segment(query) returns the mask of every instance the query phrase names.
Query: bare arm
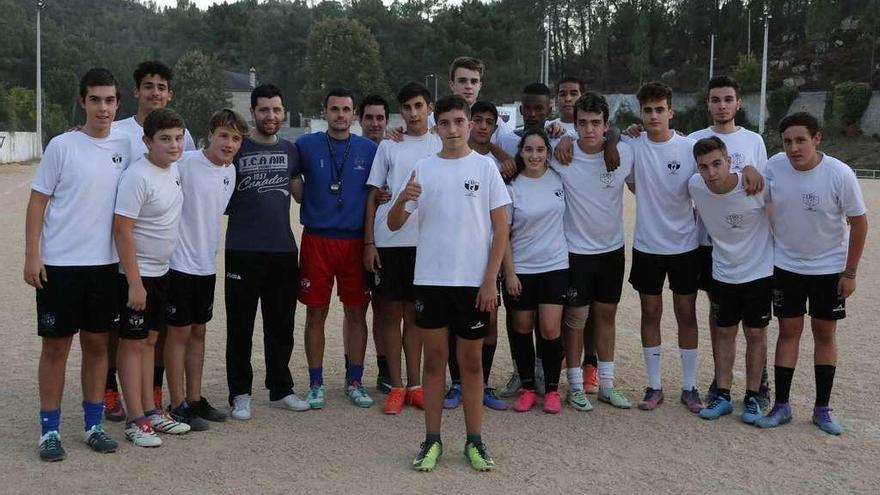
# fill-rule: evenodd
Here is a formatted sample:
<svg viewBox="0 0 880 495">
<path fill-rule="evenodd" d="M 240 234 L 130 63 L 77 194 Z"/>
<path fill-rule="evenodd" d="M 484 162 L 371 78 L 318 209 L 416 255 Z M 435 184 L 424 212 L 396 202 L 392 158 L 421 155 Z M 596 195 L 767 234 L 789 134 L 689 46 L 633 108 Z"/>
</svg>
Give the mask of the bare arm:
<svg viewBox="0 0 880 495">
<path fill-rule="evenodd" d="M 508 154 L 499 146 L 494 143 L 489 144 L 491 154 L 502 164 L 501 171 L 503 177 L 511 177 L 516 171 L 516 165 L 513 157 Z"/>
<path fill-rule="evenodd" d="M 302 175 L 297 175 L 291 179 L 290 184 L 290 191 L 293 198 L 297 204 L 302 204 L 303 180 Z"/>
<path fill-rule="evenodd" d="M 399 196 L 388 215 L 387 223 L 390 230 L 395 231 L 399 230 L 405 223 L 411 214 L 405 210 L 405 205 L 407 201 L 414 201 L 418 199 L 421 193 L 421 186 L 416 180 L 416 172 L 414 169 L 404 191 Z"/>
<path fill-rule="evenodd" d="M 843 299 L 848 297 L 856 290 L 856 275 L 859 263 L 863 252 L 868 230 L 868 223 L 866 215 L 862 215 L 848 218 L 850 225 L 850 234 L 847 258 L 844 272 L 842 273 L 838 286 L 838 295 Z"/>
<path fill-rule="evenodd" d="M 509 226 L 507 222 L 507 210 L 504 206 L 493 209 L 490 213 L 493 231 L 493 237 L 487 265 L 483 281 L 477 296 L 476 307 L 487 312 L 497 308 L 497 278 L 509 240 Z"/>
<path fill-rule="evenodd" d="M 761 192 L 764 188 L 764 178 L 757 169 L 757 168 L 751 165 L 746 165 L 742 171 L 743 186 L 747 195 L 753 195 Z"/>
<path fill-rule="evenodd" d="M 367 271 L 374 272 L 382 267 L 375 243 L 374 229 L 376 212 L 378 205 L 377 198 L 379 189 L 375 187 L 371 187 L 367 197 L 364 227 L 364 266 Z"/>
<path fill-rule="evenodd" d="M 23 271 L 23 278 L 26 283 L 38 289 L 43 289 L 42 283 L 47 281 L 46 271 L 41 259 L 40 246 L 44 216 L 50 197 L 45 194 L 32 190 L 29 199 L 26 212 L 25 239 L 26 243 L 25 250 L 25 265 Z"/>
<path fill-rule="evenodd" d="M 129 288 L 127 306 L 132 309 L 138 311 L 144 310 L 146 306 L 146 291 L 142 282 L 137 261 L 135 244 L 133 236 L 133 230 L 136 220 L 114 213 L 113 228 L 113 234 L 121 264 L 126 276 Z"/>
<path fill-rule="evenodd" d="M 512 256 L 511 242 L 508 242 L 506 247 L 502 265 L 504 273 L 504 285 L 507 293 L 516 296 L 521 295 L 522 289 L 521 283 L 516 274 Z"/>
</svg>

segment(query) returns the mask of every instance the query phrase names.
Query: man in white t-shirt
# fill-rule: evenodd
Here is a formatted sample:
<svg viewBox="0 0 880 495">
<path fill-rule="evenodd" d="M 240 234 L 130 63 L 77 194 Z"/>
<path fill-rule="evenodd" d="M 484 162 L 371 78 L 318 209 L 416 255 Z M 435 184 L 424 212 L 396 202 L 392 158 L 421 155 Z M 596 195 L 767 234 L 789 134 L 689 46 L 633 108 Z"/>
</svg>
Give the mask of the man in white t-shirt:
<svg viewBox="0 0 880 495">
<path fill-rule="evenodd" d="M 688 187 L 697 211 L 713 241 L 710 297 L 717 326 L 714 347 L 716 394 L 699 414 L 702 419 L 715 419 L 733 412 L 731 397 L 732 374 L 736 351 L 736 338 L 739 322 L 743 322 L 746 344 L 746 389 L 742 419 L 745 424 L 753 424 L 763 414 L 758 398 L 762 372 L 766 359 L 766 329 L 771 317 L 771 278 L 773 270 L 773 245 L 769 219 L 766 208 L 766 194 L 749 195 L 745 190 L 740 171 L 732 171 L 730 154 L 724 142 L 718 136 L 711 136 L 695 142 L 693 153 L 698 163 L 699 175 L 691 176 Z"/>
<path fill-rule="evenodd" d="M 144 384 L 153 382 L 152 372 L 155 348 L 159 331 L 165 329 L 166 305 L 169 282 L 169 262 L 176 245 L 183 198 L 176 161 L 180 159 L 184 144 L 184 124 L 179 115 L 169 109 L 159 109 L 150 113 L 144 121 L 144 140 L 149 153 L 131 164 L 123 173 L 119 181 L 114 212 L 113 233 L 120 259 L 119 291 L 120 316 L 118 362 L 122 393 L 127 409 L 126 438 L 138 447 L 158 447 L 163 443 L 156 433 L 182 434 L 190 431 L 190 425 L 174 420 L 163 408 L 155 406 L 152 389 Z"/>
<path fill-rule="evenodd" d="M 651 82 L 642 86 L 637 93 L 642 118 L 646 131 L 640 138 L 627 140 L 634 152 L 634 167 L 629 181 L 636 195 L 636 220 L 629 283 L 639 292 L 641 305 L 641 335 L 648 382 L 644 398 L 638 405 L 641 410 L 654 410 L 664 399 L 660 380 L 661 344 L 660 322 L 663 310 L 662 292 L 667 275 L 673 296 L 673 307 L 678 326 L 678 340 L 682 369 L 682 385 L 681 400 L 691 412 L 697 413 L 703 408 L 696 386 L 697 350 L 698 339 L 695 305 L 698 282 L 697 255 L 698 239 L 691 199 L 687 188 L 688 180 L 696 171 L 696 163 L 692 155 L 693 140 L 678 135 L 668 126 L 674 114 L 671 106 L 672 90 L 661 82 Z"/>
<path fill-rule="evenodd" d="M 616 144 L 621 166 L 608 172 L 604 158 L 605 135 L 609 127 L 609 109 L 606 99 L 597 93 L 585 93 L 575 104 L 573 111 L 579 137 L 575 145 L 572 163 L 564 165 L 555 160 L 550 163 L 562 178 L 566 195 L 565 232 L 569 255 L 569 290 L 564 317 L 567 369 L 569 388 L 567 403 L 577 410 L 591 410 L 592 406 L 584 393 L 598 393 L 600 400 L 618 408 L 629 409 L 632 403 L 614 384 L 614 350 L 617 307 L 621 298 L 625 267 L 623 216 L 623 198 L 626 180 L 633 168 L 633 151 L 625 142 Z M 582 367 L 581 354 L 585 338 L 585 327 L 594 331 L 597 351 L 596 361 Z M 590 391 L 585 386 L 584 368 L 595 370 L 596 382 Z"/>
<path fill-rule="evenodd" d="M 119 91 L 117 82 L 109 71 L 95 68 L 88 71 L 80 81 L 80 105 L 86 113 L 86 123 L 80 130 L 59 135 L 50 141 L 33 177 L 27 210 L 24 281 L 36 289 L 37 333 L 41 338 L 38 378 L 41 432 L 38 455 L 44 461 L 60 461 L 66 457 L 60 434 L 61 401 L 64 387 L 67 358 L 75 334 L 80 332 L 83 407 L 85 420 L 84 438 L 89 447 L 98 452 L 114 452 L 118 446 L 101 425 L 103 406 L 102 393 L 108 366 L 108 333 L 118 322 L 116 278 L 118 258 L 112 237 L 113 209 L 118 178 L 131 158 L 128 143 L 124 138 L 111 132 L 111 123 L 118 107 Z"/>
<path fill-rule="evenodd" d="M 707 106 L 713 122 L 711 126 L 694 132 L 688 136 L 695 141 L 716 135 L 724 142 L 729 154 L 731 172 L 739 174 L 746 192 L 750 194 L 757 194 L 763 190 L 763 179 L 761 172 L 767 160 L 767 154 L 764 142 L 760 135 L 736 124 L 735 117 L 742 105 L 738 82 L 728 76 L 722 75 L 710 79 L 707 88 Z M 699 241 L 700 289 L 710 295 L 712 283 L 712 242 L 699 216 L 697 222 Z M 762 408 L 769 404 L 769 387 L 767 383 L 767 374 L 765 365 L 758 398 Z M 710 304 L 710 309 L 708 322 L 714 355 L 716 340 L 715 305 Z M 713 402 L 717 380 L 713 379 L 706 396 L 706 403 Z"/>
<path fill-rule="evenodd" d="M 814 345 L 816 393 L 812 422 L 829 434 L 840 435 L 844 429 L 833 419 L 829 405 L 837 361 L 836 329 L 838 320 L 845 318 L 846 300 L 856 289 L 856 274 L 864 247 L 868 228 L 865 205 L 855 173 L 844 163 L 817 150 L 822 138 L 817 119 L 808 113 L 801 112 L 785 117 L 779 125 L 785 153 L 774 156 L 767 162 L 765 171 L 773 204 L 771 216 L 774 238 L 773 311 L 779 322 L 779 334 L 775 356 L 775 376 L 776 396 L 772 411 L 756 422 L 757 426 L 768 428 L 788 423 L 792 417 L 789 395 L 806 313 L 810 314 Z"/>
<path fill-rule="evenodd" d="M 560 79 L 557 83 L 557 90 L 555 100 L 556 107 L 561 116 L 546 123 L 549 125 L 559 124 L 568 135 L 576 136 L 577 134 L 574 117 L 574 105 L 584 92 L 584 82 L 579 78 L 571 76 L 567 76 Z"/>
<path fill-rule="evenodd" d="M 399 231 L 393 232 L 388 229 L 387 219 L 392 203 L 378 204 L 377 198 L 382 188 L 388 188 L 394 201 L 402 192 L 402 188 L 418 160 L 436 154 L 441 148 L 440 138 L 428 130 L 427 117 L 432 107 L 432 96 L 425 86 L 416 81 L 403 86 L 398 93 L 398 101 L 407 130 L 400 142 L 385 140 L 379 143 L 367 183 L 371 187 L 367 202 L 364 229 L 364 267 L 373 275 L 367 278 L 372 290 L 374 312 L 381 328 L 374 327 L 374 334 L 383 337 L 391 387 L 383 409 L 384 414 L 399 414 L 405 404 L 423 409 L 424 401 L 420 374 L 421 358 L 421 343 L 415 325 L 413 282 L 418 234 L 418 220 L 415 213 Z M 401 346 L 406 358 L 407 385 L 405 390 L 401 377 Z M 404 325 L 401 338 L 401 321 Z"/>
<path fill-rule="evenodd" d="M 208 421 L 221 422 L 226 421 L 226 414 L 217 410 L 201 395 L 202 373 L 204 364 L 206 324 L 212 319 L 216 278 L 216 256 L 220 243 L 220 230 L 223 216 L 235 187 L 236 169 L 231 164 L 249 130 L 246 121 L 231 109 L 223 109 L 213 115 L 209 124 L 208 146 L 203 150 L 185 152 L 177 163 L 184 197 L 177 244 L 170 260 L 170 283 L 167 306 L 167 318 L 168 328 L 164 354 L 171 402 L 170 413 L 175 420 L 189 424 L 194 432 L 209 429 Z"/>
<path fill-rule="evenodd" d="M 418 210 L 418 234 L 414 280 L 416 324 L 424 339 L 424 373 L 426 437 L 412 467 L 420 472 L 433 470 L 442 452 L 440 436 L 449 333 L 456 335 L 467 434 L 465 455 L 474 469 L 480 471 L 494 470 L 495 466 L 481 437 L 482 379 L 481 354 L 490 311 L 498 306 L 497 277 L 509 237 L 505 206 L 510 202 L 504 183 L 494 164 L 467 146 L 471 126 L 468 102 L 456 95 L 439 99 L 435 106 L 438 132 L 443 142 L 442 151 L 418 162 L 406 183 L 404 193 L 398 196 L 388 217 L 388 226 L 393 232 L 401 229 L 411 214 Z"/>
</svg>

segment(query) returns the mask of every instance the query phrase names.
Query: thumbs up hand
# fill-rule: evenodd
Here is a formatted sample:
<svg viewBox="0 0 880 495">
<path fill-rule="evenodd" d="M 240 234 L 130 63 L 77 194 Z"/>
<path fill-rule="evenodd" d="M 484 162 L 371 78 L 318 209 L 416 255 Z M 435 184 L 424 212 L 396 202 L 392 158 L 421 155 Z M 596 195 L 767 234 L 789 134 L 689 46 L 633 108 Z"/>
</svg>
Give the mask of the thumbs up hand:
<svg viewBox="0 0 880 495">
<path fill-rule="evenodd" d="M 413 170 L 410 177 L 402 196 L 407 201 L 412 201 L 416 200 L 420 197 L 421 193 L 421 187 L 420 183 L 416 179 L 416 172 L 417 171 Z"/>
</svg>

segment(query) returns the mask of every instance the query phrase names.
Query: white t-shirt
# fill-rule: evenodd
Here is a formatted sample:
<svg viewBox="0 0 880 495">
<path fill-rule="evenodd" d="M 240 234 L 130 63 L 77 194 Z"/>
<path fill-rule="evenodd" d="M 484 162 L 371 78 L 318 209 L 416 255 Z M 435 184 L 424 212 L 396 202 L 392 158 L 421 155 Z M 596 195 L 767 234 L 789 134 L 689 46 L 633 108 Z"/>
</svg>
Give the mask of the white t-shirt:
<svg viewBox="0 0 880 495">
<path fill-rule="evenodd" d="M 40 250 L 43 264 L 53 266 L 95 266 L 116 263 L 118 259 L 112 235 L 113 213 L 117 186 L 120 175 L 131 159 L 130 148 L 126 136 L 113 132 L 106 138 L 93 138 L 81 131 L 61 134 L 52 139 L 46 148 L 32 180 L 31 189 L 50 197 L 43 221 Z"/>
<path fill-rule="evenodd" d="M 501 138 L 506 134 L 513 133 L 514 129 L 511 124 L 503 120 L 499 117 L 496 121 L 496 129 L 491 138 L 492 143 L 500 146 Z M 428 128 L 431 129 L 437 125 L 433 111 L 428 117 Z"/>
<path fill-rule="evenodd" d="M 122 174 L 117 193 L 115 213 L 136 220 L 133 230 L 133 234 L 139 270 L 142 277 L 156 277 L 164 275 L 169 270 L 169 262 L 176 245 L 183 201 L 183 194 L 180 183 L 180 176 L 176 162 L 164 169 L 152 164 L 146 157 L 142 157 L 131 164 Z"/>
<path fill-rule="evenodd" d="M 549 168 L 540 178 L 532 178 L 520 174 L 506 187 L 512 202 L 508 206 L 508 221 L 511 225 L 511 248 L 515 273 L 520 274 L 537 274 L 568 268 L 568 250 L 563 229 L 563 218 L 566 207 L 563 183 L 559 175 Z"/>
<path fill-rule="evenodd" d="M 557 123 L 561 124 L 565 130 L 567 135 L 573 136 L 573 139 L 577 139 L 577 133 L 576 128 L 574 122 L 564 122 L 559 118 L 546 122 L 546 126 L 549 127 L 554 124 Z"/>
<path fill-rule="evenodd" d="M 132 154 L 135 159 L 142 157 L 148 151 L 143 141 L 143 128 L 141 124 L 137 122 L 134 116 L 121 120 L 112 122 L 112 129 L 117 132 L 121 132 L 127 136 L 129 140 Z M 193 139 L 189 131 L 185 129 L 184 140 L 184 151 L 192 151 L 197 149 Z"/>
<path fill-rule="evenodd" d="M 393 232 L 388 228 L 387 217 L 397 198 L 405 187 L 417 161 L 437 153 L 442 147 L 442 142 L 436 134 L 429 132 L 422 136 L 404 135 L 401 143 L 386 139 L 381 142 L 375 155 L 367 184 L 379 188 L 387 185 L 393 197 L 389 202 L 379 205 L 376 211 L 374 226 L 374 239 L 376 247 L 409 247 L 416 246 L 418 239 L 418 211 L 414 212 L 400 230 Z"/>
<path fill-rule="evenodd" d="M 428 286 L 480 287 L 485 275 L 493 236 L 490 212 L 511 202 L 500 173 L 490 160 L 475 151 L 460 159 L 443 159 L 436 155 L 420 160 L 416 165 L 416 180 L 421 184 L 422 190 L 419 200 L 407 202 L 406 212 L 419 211 L 419 233 L 415 269 L 414 284 Z M 408 177 L 400 189 L 405 187 Z"/>
<path fill-rule="evenodd" d="M 220 227 L 222 217 L 235 187 L 236 169 L 229 164 L 218 166 L 211 162 L 202 151 L 187 151 L 177 163 L 183 194 L 183 202 L 176 246 L 170 260 L 170 268 L 187 274 L 204 276 L 216 273 L 216 254 L 220 245 Z"/>
<path fill-rule="evenodd" d="M 560 174 L 565 189 L 566 209 L 564 217 L 565 233 L 569 252 L 586 255 L 602 254 L 619 249 L 624 245 L 623 198 L 627 177 L 631 174 L 633 166 L 633 152 L 630 146 L 622 142 L 618 143 L 618 151 L 620 155 L 620 166 L 608 173 L 604 159 L 604 152 L 590 154 L 583 152 L 578 144 L 573 142 L 573 160 L 569 165 L 563 165 L 553 160 L 550 165 Z"/>
<path fill-rule="evenodd" d="M 709 137 L 716 136 L 724 142 L 731 160 L 730 167 L 731 172 L 740 173 L 745 167 L 750 165 L 756 168 L 759 172 L 763 173 L 764 166 L 767 161 L 767 154 L 765 144 L 760 135 L 742 127 L 731 133 L 717 133 L 711 126 L 691 133 L 688 137 L 695 141 Z M 713 245 L 703 223 L 698 216 L 698 233 L 700 245 L 707 246 Z"/>
<path fill-rule="evenodd" d="M 689 179 L 689 191 L 699 214 L 714 242 L 712 254 L 713 263 L 712 276 L 718 281 L 731 284 L 740 284 L 771 276 L 773 272 L 773 243 L 769 219 L 765 206 L 767 193 L 748 196 L 743 187 L 741 175 L 733 190 L 725 194 L 716 194 L 709 190 L 700 174 L 695 174 Z"/>
<path fill-rule="evenodd" d="M 809 171 L 798 171 L 790 163 L 785 154 L 773 156 L 766 164 L 765 175 L 769 185 L 772 207 L 772 222 L 775 241 L 775 265 L 785 270 L 806 275 L 836 274 L 844 270 L 848 251 L 849 233 L 846 218 L 866 214 L 866 208 L 858 182 L 852 169 L 841 161 L 825 154 L 818 165 Z"/>
<path fill-rule="evenodd" d="M 634 235 L 634 248 L 645 253 L 666 255 L 679 254 L 691 251 L 698 247 L 697 230 L 692 203 L 688 190 L 688 180 L 697 170 L 693 152 L 694 141 L 673 132 L 669 140 L 662 143 L 652 142 L 644 131 L 639 138 L 621 137 L 632 147 L 634 154 L 634 167 L 628 182 L 636 182 L 636 219 Z"/>
</svg>

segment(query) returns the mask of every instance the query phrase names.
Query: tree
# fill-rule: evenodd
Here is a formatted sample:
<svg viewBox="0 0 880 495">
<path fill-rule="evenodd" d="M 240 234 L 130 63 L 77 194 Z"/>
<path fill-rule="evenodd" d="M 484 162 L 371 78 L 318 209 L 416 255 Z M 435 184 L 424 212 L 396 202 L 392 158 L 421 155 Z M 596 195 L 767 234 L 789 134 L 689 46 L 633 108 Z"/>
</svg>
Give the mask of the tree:
<svg viewBox="0 0 880 495">
<path fill-rule="evenodd" d="M 321 107 L 324 93 L 331 88 L 340 87 L 352 90 L 358 98 L 370 94 L 378 94 L 386 97 L 390 95 L 390 90 L 385 80 L 379 55 L 379 45 L 375 38 L 360 22 L 350 19 L 325 19 L 314 25 L 308 39 L 307 57 L 305 70 L 306 74 L 305 105 L 307 110 L 317 112 Z"/>
<path fill-rule="evenodd" d="M 172 103 L 175 109 L 180 113 L 197 143 L 205 139 L 208 134 L 210 118 L 214 112 L 230 104 L 230 98 L 226 90 L 226 83 L 222 65 L 215 57 L 206 55 L 198 50 L 192 50 L 183 54 L 174 66 L 175 78 L 174 82 L 175 92 L 175 97 Z"/>
</svg>

